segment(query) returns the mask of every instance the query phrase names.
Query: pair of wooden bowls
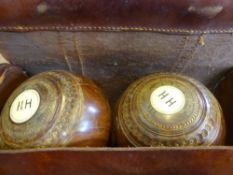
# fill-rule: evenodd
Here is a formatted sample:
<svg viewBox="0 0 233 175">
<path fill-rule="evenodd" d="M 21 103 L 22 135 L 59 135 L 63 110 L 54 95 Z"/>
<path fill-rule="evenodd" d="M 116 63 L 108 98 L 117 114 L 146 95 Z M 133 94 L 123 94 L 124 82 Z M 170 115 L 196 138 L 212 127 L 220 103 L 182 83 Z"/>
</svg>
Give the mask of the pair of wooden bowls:
<svg viewBox="0 0 233 175">
<path fill-rule="evenodd" d="M 14 91 L 8 99 L 2 111 L 0 121 L 0 145 L 2 149 L 11 148 L 36 148 L 40 147 L 85 146 L 98 147 L 107 145 L 110 134 L 111 126 L 111 111 L 107 100 L 100 89 L 90 80 L 84 77 L 71 73 L 63 71 L 49 71 L 34 76 L 24 82 L 18 87 Z M 191 78 L 181 75 L 170 73 L 161 73 L 147 76 L 131 84 L 121 97 L 118 103 L 114 118 L 114 134 L 116 138 L 118 146 L 183 146 L 212 145 L 223 144 L 225 136 L 225 125 L 223 115 L 220 107 L 217 101 L 211 93 L 202 84 Z M 15 74 L 22 75 L 26 75 L 22 72 Z"/>
</svg>

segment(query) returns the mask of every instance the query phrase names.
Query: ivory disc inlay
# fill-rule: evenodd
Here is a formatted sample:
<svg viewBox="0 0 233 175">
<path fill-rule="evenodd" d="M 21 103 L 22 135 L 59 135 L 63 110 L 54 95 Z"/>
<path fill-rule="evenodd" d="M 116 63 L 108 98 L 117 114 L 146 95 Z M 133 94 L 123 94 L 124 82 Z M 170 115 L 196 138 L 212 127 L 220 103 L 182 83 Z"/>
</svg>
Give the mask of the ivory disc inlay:
<svg viewBox="0 0 233 175">
<path fill-rule="evenodd" d="M 164 114 L 174 114 L 180 111 L 184 108 L 185 104 L 185 96 L 183 92 L 179 89 L 173 86 L 165 85 L 166 86 L 161 86 L 155 89 L 152 93 L 150 97 L 150 101 L 153 108 L 157 111 Z"/>
<path fill-rule="evenodd" d="M 10 117 L 13 122 L 19 124 L 23 123 L 31 119 L 36 112 L 39 106 L 40 102 L 40 96 L 38 92 L 36 90 L 32 89 L 28 89 L 19 94 L 14 100 L 10 108 Z"/>
</svg>

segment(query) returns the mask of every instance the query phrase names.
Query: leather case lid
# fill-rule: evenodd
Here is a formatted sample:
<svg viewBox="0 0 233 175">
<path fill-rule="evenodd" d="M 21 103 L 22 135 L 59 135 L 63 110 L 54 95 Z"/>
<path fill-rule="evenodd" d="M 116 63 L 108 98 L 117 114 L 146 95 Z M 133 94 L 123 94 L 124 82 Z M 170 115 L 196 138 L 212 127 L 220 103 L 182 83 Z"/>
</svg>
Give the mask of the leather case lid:
<svg viewBox="0 0 233 175">
<path fill-rule="evenodd" d="M 154 0 L 90 0 L 28 0 L 0 0 L 0 31 L 29 31 L 40 30 L 73 31 L 87 31 L 91 30 L 104 31 L 148 31 L 184 33 L 231 33 L 233 30 L 233 19 L 233 0 L 178 0 L 174 1 Z"/>
</svg>

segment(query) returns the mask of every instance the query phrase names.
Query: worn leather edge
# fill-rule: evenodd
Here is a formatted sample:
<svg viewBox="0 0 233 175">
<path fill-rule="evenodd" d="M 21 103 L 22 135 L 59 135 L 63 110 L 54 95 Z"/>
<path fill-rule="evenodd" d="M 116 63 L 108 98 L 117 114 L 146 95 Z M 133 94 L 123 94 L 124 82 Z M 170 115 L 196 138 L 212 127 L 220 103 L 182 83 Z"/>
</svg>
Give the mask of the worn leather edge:
<svg viewBox="0 0 233 175">
<path fill-rule="evenodd" d="M 81 0 L 68 0 L 64 1 L 60 0 L 11 0 L 0 0 L 0 31 L 16 32 L 43 31 L 47 30 L 48 31 L 144 31 L 153 32 L 176 33 L 184 33 L 188 34 L 203 33 L 232 33 L 233 31 L 232 13 L 233 7 L 233 1 L 229 0 L 194 0 L 190 1 L 184 0 L 173 1 L 155 0 L 125 0 L 127 1 L 104 0 L 100 1 L 96 0 L 85 1 Z"/>
<path fill-rule="evenodd" d="M 220 174 L 232 174 L 233 169 L 232 166 L 232 160 L 233 153 L 232 149 L 217 148 L 217 149 L 186 149 L 181 148 L 179 149 L 147 148 L 108 148 L 110 149 L 102 148 L 85 148 L 81 149 L 77 148 L 72 148 L 68 149 L 38 150 L 32 151 L 27 150 L 17 151 L 1 152 L 0 154 L 1 162 L 0 173 L 9 175 L 12 174 L 28 174 L 37 175 L 44 174 L 77 174 L 77 172 L 80 174 L 111 174 L 116 175 L 123 174 L 127 175 L 136 174 L 159 174 L 190 174 L 190 170 L 192 170 L 192 174 L 207 174 L 211 175 Z"/>
<path fill-rule="evenodd" d="M 122 147 L 93 147 L 81 148 L 76 147 L 52 148 L 46 148 L 30 149 L 26 149 L 6 150 L 0 150 L 0 154 L 6 154 L 4 153 L 15 154 L 25 153 L 46 152 L 69 152 L 73 152 L 71 151 L 77 152 L 81 151 L 82 153 L 83 151 L 90 152 L 123 152 L 146 151 L 191 151 L 207 151 L 224 150 L 228 150 L 233 151 L 233 146 L 201 146 L 196 147 L 192 146 L 194 147 L 134 147 L 130 148 Z"/>
<path fill-rule="evenodd" d="M 45 31 L 51 31 L 78 32 L 106 32 L 155 32 L 160 33 L 181 34 L 221 34 L 228 33 L 232 34 L 233 32 L 233 28 L 225 29 L 218 29 L 198 30 L 187 29 L 171 28 L 158 28 L 138 27 L 125 27 L 121 26 L 117 27 L 113 27 L 109 26 L 110 27 L 98 26 L 93 27 L 91 26 L 66 26 L 58 25 L 56 26 L 0 26 L 0 32 L 24 32 Z"/>
</svg>

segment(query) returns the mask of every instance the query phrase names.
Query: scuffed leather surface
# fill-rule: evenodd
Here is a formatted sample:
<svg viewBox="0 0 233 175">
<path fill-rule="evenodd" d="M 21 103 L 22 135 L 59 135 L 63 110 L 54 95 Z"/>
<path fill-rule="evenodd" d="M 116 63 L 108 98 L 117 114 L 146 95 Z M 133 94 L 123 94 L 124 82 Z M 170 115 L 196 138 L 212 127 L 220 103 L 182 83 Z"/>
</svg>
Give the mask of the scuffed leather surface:
<svg viewBox="0 0 233 175">
<path fill-rule="evenodd" d="M 209 175 L 214 175 L 218 174 L 225 175 L 230 175 L 233 171 L 233 150 L 225 147 L 216 147 L 212 148 L 202 148 L 198 149 L 194 148 L 166 149 L 162 148 L 158 149 L 154 148 L 122 149 L 121 148 L 115 149 L 69 149 L 63 149 L 28 151 L 30 150 L 18 151 L 0 151 L 0 175 L 20 175 L 24 174 L 31 175 L 39 175 L 43 174 L 52 175 L 54 174 L 59 175 L 70 175 L 75 174 L 90 175 L 94 174 L 107 175 L 128 175 L 132 174 L 137 175 L 151 175 L 158 174 L 162 175 L 164 174 L 171 175 L 175 174 L 184 175 L 188 174 Z"/>
<path fill-rule="evenodd" d="M 113 106 L 121 94 L 127 87 L 130 83 L 139 78 L 148 74 L 162 71 L 165 72 L 169 71 L 181 73 L 192 77 L 199 80 L 210 88 L 214 87 L 219 78 L 228 70 L 233 66 L 232 56 L 233 36 L 229 34 L 184 35 L 173 35 L 157 33 L 143 32 L 79 32 L 75 33 L 71 32 L 31 32 L 29 33 L 0 33 L 0 52 L 12 63 L 22 67 L 31 74 L 53 69 L 60 69 L 73 71 L 88 77 L 92 79 L 103 88 Z"/>
<path fill-rule="evenodd" d="M 84 1 L 86 0 L 0 0 L 0 30 L 5 31 L 22 31 L 45 30 L 64 30 L 68 31 L 107 30 L 115 31 L 124 30 L 146 31 L 185 32 L 191 33 L 196 32 L 207 32 L 217 33 L 232 32 L 233 22 L 232 20 L 233 16 L 233 0 L 178 0 L 176 1 L 162 0 L 92 0 Z"/>
</svg>

